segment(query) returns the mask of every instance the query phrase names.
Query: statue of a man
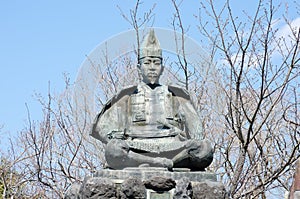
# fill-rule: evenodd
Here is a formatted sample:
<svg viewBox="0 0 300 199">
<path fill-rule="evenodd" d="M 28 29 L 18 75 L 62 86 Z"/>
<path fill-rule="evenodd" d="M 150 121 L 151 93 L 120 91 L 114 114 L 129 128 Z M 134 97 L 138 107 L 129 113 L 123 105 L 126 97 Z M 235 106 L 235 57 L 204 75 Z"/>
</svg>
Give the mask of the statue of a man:
<svg viewBox="0 0 300 199">
<path fill-rule="evenodd" d="M 91 135 L 106 144 L 105 151 L 105 156 L 109 167 L 115 169 L 122 169 L 128 167 L 150 166 L 151 167 L 165 167 L 171 170 L 174 168 L 188 168 L 194 171 L 204 171 L 207 166 L 209 166 L 213 158 L 213 150 L 208 140 L 202 138 L 202 128 L 197 113 L 190 100 L 190 97 L 184 89 L 176 87 L 163 85 L 159 85 L 159 79 L 164 69 L 162 65 L 162 52 L 158 41 L 153 30 L 146 36 L 141 48 L 138 68 L 142 76 L 142 82 L 135 86 L 124 89 L 107 103 L 96 118 Z"/>
</svg>

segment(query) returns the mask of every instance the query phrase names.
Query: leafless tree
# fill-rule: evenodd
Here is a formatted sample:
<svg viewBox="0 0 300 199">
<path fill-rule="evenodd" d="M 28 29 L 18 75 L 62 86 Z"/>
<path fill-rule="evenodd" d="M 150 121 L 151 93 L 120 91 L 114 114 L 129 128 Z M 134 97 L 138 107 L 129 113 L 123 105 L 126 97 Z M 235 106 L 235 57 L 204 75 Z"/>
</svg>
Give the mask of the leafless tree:
<svg viewBox="0 0 300 199">
<path fill-rule="evenodd" d="M 298 110 L 299 102 L 299 51 L 300 29 L 294 26 L 291 21 L 285 19 L 290 34 L 281 38 L 274 24 L 274 19 L 279 5 L 274 5 L 273 0 L 263 1 L 258 1 L 256 11 L 252 14 L 244 13 L 247 17 L 248 21 L 240 21 L 232 9 L 231 2 L 227 1 L 221 9 L 217 9 L 215 4 L 212 0 L 202 3 L 201 9 L 205 14 L 199 17 L 199 31 L 217 48 L 213 58 L 219 65 L 221 84 L 216 82 L 215 86 L 220 88 L 220 94 L 226 101 L 226 109 L 217 110 L 219 116 L 225 120 L 215 119 L 214 126 L 218 121 L 220 134 L 214 135 L 216 141 L 217 160 L 214 165 L 217 172 L 222 173 L 222 179 L 228 185 L 232 198 L 265 198 L 275 189 L 289 190 L 288 180 L 293 172 L 293 165 L 299 157 L 299 114 Z M 214 26 L 215 29 L 208 28 Z"/>
<path fill-rule="evenodd" d="M 149 27 L 153 25 L 154 20 L 154 16 L 153 12 L 155 8 L 156 4 L 153 4 L 151 8 L 143 13 L 142 14 L 143 16 L 140 15 L 140 7 L 143 3 L 139 0 L 137 0 L 133 9 L 130 9 L 130 14 L 128 15 L 124 13 L 122 9 L 118 6 L 120 12 L 122 17 L 128 22 L 135 31 L 136 36 L 137 44 L 136 50 L 137 60 L 139 60 L 140 56 L 139 52 L 141 39 L 140 36 L 140 30 L 146 27 Z"/>
<path fill-rule="evenodd" d="M 217 69 L 213 72 L 202 70 L 197 63 L 189 63 L 185 54 L 185 37 L 190 27 L 184 25 L 182 18 L 185 13 L 180 10 L 183 1 L 170 0 L 170 4 L 175 8 L 171 24 L 174 30 L 179 31 L 181 36 L 175 38 L 181 55 L 172 61 L 177 68 L 168 72 L 184 77 L 184 86 L 195 95 L 195 104 L 200 113 L 205 135 L 213 141 L 215 146 L 215 159 L 209 170 L 217 172 L 229 191 L 232 198 L 267 198 L 274 191 L 278 193 L 289 189 L 294 163 L 300 156 L 299 109 L 299 51 L 300 31 L 286 15 L 284 18 L 289 34 L 282 37 L 274 22 L 279 5 L 274 5 L 272 0 L 259 0 L 254 13 L 244 13 L 248 21 L 242 21 L 236 16 L 230 1 L 226 1 L 223 7 L 216 6 L 216 2 L 209 0 L 199 3 L 200 13 L 196 18 L 199 31 L 206 43 L 209 61 Z M 14 197 L 25 198 L 30 196 L 54 198 L 61 197 L 71 183 L 83 180 L 84 176 L 89 175 L 99 169 L 103 168 L 105 163 L 102 144 L 89 137 L 92 119 L 97 114 L 84 105 L 79 112 L 74 106 L 70 81 L 66 78 L 66 90 L 58 95 L 51 93 L 50 85 L 48 97 L 38 96 L 44 115 L 43 121 L 33 121 L 30 117 L 30 107 L 28 107 L 28 126 L 21 133 L 16 143 L 12 143 L 11 157 L 7 158 L 1 173 L 1 181 L 5 186 L 5 190 L 13 190 Z M 123 86 L 136 81 L 135 67 L 137 63 L 138 50 L 134 56 L 126 55 L 116 60 L 109 60 L 104 53 L 102 66 L 90 60 L 98 82 L 97 109 L 100 110 L 107 100 Z M 153 23 L 155 5 L 143 14 L 138 11 L 143 4 L 138 0 L 128 16 L 119 8 L 124 19 L 128 21 L 135 31 L 138 45 L 140 41 L 140 30 L 146 24 Z M 14 173 L 10 179 L 8 173 Z M 127 78 L 123 78 L 124 74 L 128 74 Z"/>
</svg>

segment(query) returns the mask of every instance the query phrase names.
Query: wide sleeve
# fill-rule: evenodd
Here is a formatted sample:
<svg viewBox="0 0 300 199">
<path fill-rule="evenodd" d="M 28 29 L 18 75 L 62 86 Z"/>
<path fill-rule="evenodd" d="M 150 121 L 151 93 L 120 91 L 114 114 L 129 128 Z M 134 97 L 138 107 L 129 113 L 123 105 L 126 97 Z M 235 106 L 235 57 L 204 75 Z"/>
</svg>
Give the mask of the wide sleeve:
<svg viewBox="0 0 300 199">
<path fill-rule="evenodd" d="M 119 135 L 123 135 L 125 130 L 127 121 L 126 120 L 126 115 L 125 115 L 127 107 L 127 97 L 123 97 L 113 104 L 109 103 L 105 105 L 102 111 L 98 114 L 93 123 L 92 131 L 91 131 L 90 135 L 99 140 L 105 144 L 111 139 L 119 137 L 117 136 Z"/>
<path fill-rule="evenodd" d="M 202 140 L 203 138 L 203 131 L 202 124 L 200 120 L 200 118 L 193 105 L 189 100 L 179 97 L 178 96 L 179 106 L 179 111 L 180 115 L 182 115 L 184 121 L 185 130 L 189 138 L 193 139 Z"/>
</svg>

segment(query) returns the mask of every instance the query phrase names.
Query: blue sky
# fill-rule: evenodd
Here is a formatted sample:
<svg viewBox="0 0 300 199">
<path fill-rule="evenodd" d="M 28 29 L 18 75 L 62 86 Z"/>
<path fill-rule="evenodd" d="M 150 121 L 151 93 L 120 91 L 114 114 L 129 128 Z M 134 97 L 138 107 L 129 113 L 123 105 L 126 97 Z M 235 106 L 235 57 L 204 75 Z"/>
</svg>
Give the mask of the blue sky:
<svg viewBox="0 0 300 199">
<path fill-rule="evenodd" d="M 99 43 L 112 35 L 129 28 L 126 23 L 118 22 L 122 20 L 116 7 L 116 4 L 112 2 L 104 4 L 99 3 L 99 1 L 6 1 L 1 1 L 0 6 L 0 59 L 1 57 L 0 87 L 2 92 L 0 102 L 0 124 L 4 124 L 3 132 L 11 132 L 24 128 L 26 117 L 26 110 L 25 103 L 27 103 L 31 112 L 32 119 L 41 119 L 41 109 L 38 103 L 33 96 L 36 92 L 45 95 L 48 89 L 48 82 L 50 81 L 52 91 L 59 92 L 64 86 L 63 73 L 68 73 L 72 82 L 76 77 L 77 72 L 86 55 Z"/>
<path fill-rule="evenodd" d="M 135 2 L 131 0 L 105 1 L 94 0 L 84 1 L 72 1 L 68 0 L 64 1 L 53 0 L 49 1 L 37 1 L 32 0 L 22 1 L 12 0 L 8 1 L 0 0 L 0 88 L 1 92 L 0 105 L 0 125 L 5 125 L 0 132 L 0 138 L 6 134 L 13 134 L 26 126 L 27 113 L 25 103 L 27 103 L 33 120 L 41 120 L 42 114 L 41 107 L 33 95 L 40 92 L 45 97 L 48 89 L 48 81 L 51 85 L 51 91 L 58 93 L 64 89 L 64 81 L 63 74 L 66 73 L 70 76 L 71 82 L 75 81 L 77 73 L 86 56 L 100 43 L 114 35 L 132 28 L 121 16 L 117 4 L 125 13 L 129 13 L 129 9 L 134 7 Z M 170 22 L 172 16 L 173 8 L 170 1 L 156 1 L 150 0 L 141 5 L 141 11 L 146 10 L 151 5 L 156 2 L 154 26 L 167 28 L 171 28 Z M 198 21 L 192 15 L 198 13 L 198 9 L 200 5 L 198 1 L 189 1 L 181 6 L 181 10 L 185 13 L 184 20 L 186 26 L 194 24 Z M 253 3 L 249 4 L 242 3 L 233 5 L 237 12 L 255 7 Z M 199 34 L 195 34 L 191 36 L 197 40 Z M 196 27 L 192 27 L 191 32 L 196 31 Z M 291 15 L 297 16 L 295 12 Z"/>
</svg>

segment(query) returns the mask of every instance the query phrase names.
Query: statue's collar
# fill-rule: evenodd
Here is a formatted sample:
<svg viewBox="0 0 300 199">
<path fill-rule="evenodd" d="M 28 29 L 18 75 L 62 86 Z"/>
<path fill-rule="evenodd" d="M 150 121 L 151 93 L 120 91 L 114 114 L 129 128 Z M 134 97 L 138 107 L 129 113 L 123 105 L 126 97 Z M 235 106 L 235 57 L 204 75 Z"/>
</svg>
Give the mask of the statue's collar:
<svg viewBox="0 0 300 199">
<path fill-rule="evenodd" d="M 139 86 L 140 86 L 140 88 L 146 89 L 149 90 L 147 89 L 153 90 L 157 90 L 155 89 L 159 88 L 163 86 L 159 84 L 147 84 L 143 82 L 141 82 Z"/>
<path fill-rule="evenodd" d="M 159 84 L 148 84 L 146 85 L 152 89 L 152 90 L 157 89 L 155 88 L 162 86 Z"/>
</svg>

